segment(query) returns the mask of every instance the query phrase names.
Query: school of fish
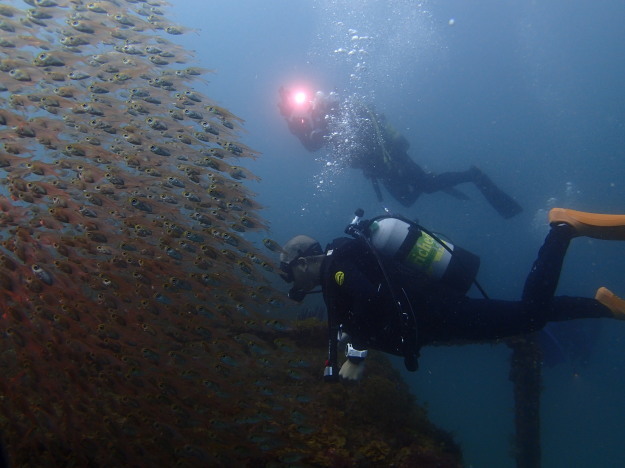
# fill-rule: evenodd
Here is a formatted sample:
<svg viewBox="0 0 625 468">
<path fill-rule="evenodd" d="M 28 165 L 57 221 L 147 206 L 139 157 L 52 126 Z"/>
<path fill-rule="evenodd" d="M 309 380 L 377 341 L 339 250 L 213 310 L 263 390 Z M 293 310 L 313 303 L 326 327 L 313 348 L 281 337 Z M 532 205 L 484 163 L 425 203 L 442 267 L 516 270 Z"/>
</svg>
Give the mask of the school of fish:
<svg viewBox="0 0 625 468">
<path fill-rule="evenodd" d="M 242 121 L 192 87 L 208 71 L 192 65 L 193 56 L 174 41 L 187 30 L 167 20 L 168 3 L 158 0 L 17 0 L 0 2 L 0 370 L 0 437 L 10 466 L 234 466 L 242 461 L 298 463 L 316 453 L 320 464 L 361 447 L 332 431 L 341 430 L 341 419 L 327 419 L 325 407 L 313 398 L 319 390 L 319 362 L 308 362 L 311 353 L 274 312 L 284 306 L 284 296 L 271 287 L 275 255 L 250 241 L 268 228 L 246 183 L 258 179 L 237 161 L 258 155 L 237 140 Z M 370 452 L 381 457 L 380 434 Z M 275 241 L 264 239 L 266 249 L 279 250 Z"/>
</svg>

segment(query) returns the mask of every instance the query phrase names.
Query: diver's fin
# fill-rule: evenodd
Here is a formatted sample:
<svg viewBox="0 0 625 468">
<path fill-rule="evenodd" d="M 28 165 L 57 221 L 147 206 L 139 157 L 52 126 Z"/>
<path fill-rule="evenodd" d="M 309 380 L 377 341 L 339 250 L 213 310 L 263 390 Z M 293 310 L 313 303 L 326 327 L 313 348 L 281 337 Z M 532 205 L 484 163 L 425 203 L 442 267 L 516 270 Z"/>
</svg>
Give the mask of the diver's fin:
<svg viewBox="0 0 625 468">
<path fill-rule="evenodd" d="M 604 287 L 600 287 L 597 291 L 595 295 L 595 299 L 602 304 L 608 308 L 612 313 L 615 318 L 621 320 L 625 320 L 625 300 L 617 296 L 611 291 Z"/>
<path fill-rule="evenodd" d="M 490 178 L 477 168 L 473 166 L 472 170 L 475 173 L 474 182 L 476 186 L 492 207 L 504 218 L 508 219 L 518 214 L 522 211 L 522 207 L 511 197 L 494 184 Z"/>
<path fill-rule="evenodd" d="M 575 230 L 575 235 L 608 240 L 625 240 L 625 215 L 599 214 L 560 208 L 552 208 L 549 213 L 549 224 L 564 223 L 571 225 Z"/>
<path fill-rule="evenodd" d="M 460 200 L 468 200 L 471 198 L 456 188 L 451 187 L 441 190 L 445 193 L 452 196 L 453 197 Z"/>
</svg>

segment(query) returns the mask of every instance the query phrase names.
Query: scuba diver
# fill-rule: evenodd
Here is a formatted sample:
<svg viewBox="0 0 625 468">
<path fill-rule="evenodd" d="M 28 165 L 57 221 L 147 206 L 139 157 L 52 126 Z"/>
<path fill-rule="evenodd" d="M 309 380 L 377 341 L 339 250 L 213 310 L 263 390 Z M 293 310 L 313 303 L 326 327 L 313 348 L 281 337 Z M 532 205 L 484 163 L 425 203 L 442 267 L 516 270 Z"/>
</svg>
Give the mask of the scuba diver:
<svg viewBox="0 0 625 468">
<path fill-rule="evenodd" d="M 436 174 L 424 170 L 408 156 L 409 143 L 406 138 L 388 124 L 384 116 L 378 114 L 370 107 L 355 99 L 340 100 L 335 92 L 327 94 L 318 90 L 311 99 L 304 91 L 295 92 L 282 87 L 279 91 L 280 99 L 278 106 L 291 131 L 309 152 L 314 152 L 326 146 L 345 160 L 350 167 L 362 170 L 364 176 L 370 180 L 379 201 L 383 201 L 380 182 L 392 197 L 404 206 L 411 207 L 421 194 L 442 191 L 460 199 L 469 198 L 455 187 L 463 183 L 473 183 L 496 211 L 504 218 L 511 218 L 522 211 L 520 205 L 510 196 L 497 187 L 490 178 L 475 166 L 465 171 Z"/>
<path fill-rule="evenodd" d="M 609 240 L 625 240 L 625 215 L 594 214 L 554 207 L 549 214 L 550 229 L 526 280 L 521 301 L 512 301 L 489 299 L 475 278 L 479 267 L 479 257 L 438 237 L 423 227 L 400 216 L 386 215 L 363 221 L 363 210 L 358 210 L 354 219 L 345 232 L 352 236 L 334 239 L 324 251 L 316 240 L 304 235 L 296 236 L 285 244 L 281 252 L 281 277 L 293 285 L 288 296 L 300 303 L 310 292 L 322 292 L 328 313 L 329 353 L 324 375 L 326 380 L 335 381 L 340 378 L 358 380 L 362 375 L 368 347 L 402 357 L 408 370 L 416 371 L 419 349 L 425 345 L 498 340 L 541 330 L 547 323 L 586 318 L 608 318 L 625 319 L 625 301 L 604 287 L 598 289 L 594 298 L 554 296 L 566 251 L 572 238 L 581 236 Z M 338 371 L 338 343 L 345 344 L 347 359 Z M 473 283 L 482 293 L 484 298 L 470 298 L 465 295 Z M 312 291 L 319 285 L 322 291 Z"/>
</svg>

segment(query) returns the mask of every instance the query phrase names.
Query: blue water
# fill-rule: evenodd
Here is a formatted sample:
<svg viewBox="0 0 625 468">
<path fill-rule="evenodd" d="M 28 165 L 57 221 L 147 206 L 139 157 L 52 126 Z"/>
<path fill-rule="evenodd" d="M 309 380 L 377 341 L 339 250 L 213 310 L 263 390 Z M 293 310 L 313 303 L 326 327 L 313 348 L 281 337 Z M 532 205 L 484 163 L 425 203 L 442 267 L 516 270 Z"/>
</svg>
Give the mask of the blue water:
<svg viewBox="0 0 625 468">
<path fill-rule="evenodd" d="M 462 202 L 440 193 L 422 197 L 410 210 L 388 201 L 386 206 L 450 236 L 454 242 L 481 256 L 480 281 L 491 297 L 516 299 L 546 230 L 545 213 L 552 205 L 607 212 L 625 212 L 625 94 L 622 87 L 625 80 L 625 4 L 621 0 L 525 2 L 445 0 L 416 2 L 405 0 L 374 1 L 212 0 L 174 0 L 175 20 L 198 30 L 185 39 L 203 66 L 216 70 L 203 91 L 247 121 L 243 141 L 263 154 L 249 166 L 263 181 L 250 185 L 266 208 L 263 212 L 271 227 L 270 236 L 281 243 L 302 231 L 325 242 L 339 236 L 355 208 L 363 207 L 368 215 L 380 215 L 382 208 L 367 181 L 358 172 L 329 170 L 320 159 L 324 155 L 307 153 L 287 129 L 276 107 L 279 86 L 304 83 L 314 88 L 356 93 L 371 101 L 410 142 L 412 158 L 430 171 L 463 170 L 475 163 L 517 199 L 526 211 L 512 220 L 501 220 L 472 187 L 463 188 L 473 200 Z M 625 466 L 625 378 L 625 323 L 603 320 L 591 356 L 545 369 L 542 408 L 543 467 Z M 425 348 L 418 373 L 405 375 L 419 401 L 428 406 L 432 420 L 453 433 L 464 450 L 467 467 L 513 467 L 512 387 L 508 379 L 508 348 L 503 345 Z M 569 251 L 558 294 L 590 296 L 601 284 L 625 295 L 625 245 L 577 238 Z M 357 58 L 339 50 L 362 49 Z"/>
</svg>

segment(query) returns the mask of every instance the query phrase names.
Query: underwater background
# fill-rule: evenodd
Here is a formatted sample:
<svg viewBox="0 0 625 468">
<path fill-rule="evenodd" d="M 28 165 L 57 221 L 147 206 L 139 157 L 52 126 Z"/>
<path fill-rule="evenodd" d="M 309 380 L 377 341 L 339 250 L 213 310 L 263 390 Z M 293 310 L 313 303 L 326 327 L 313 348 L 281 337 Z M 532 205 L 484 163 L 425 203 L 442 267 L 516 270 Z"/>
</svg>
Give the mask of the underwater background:
<svg viewBox="0 0 625 468">
<path fill-rule="evenodd" d="M 539 2 L 461 1 L 213 1 L 175 1 L 175 14 L 186 24 L 198 28 L 198 35 L 188 37 L 200 60 L 216 70 L 209 86 L 212 94 L 245 120 L 245 143 L 263 153 L 250 167 L 263 180 L 254 186 L 274 238 L 282 243 L 297 233 L 307 233 L 323 243 L 341 235 L 355 208 L 362 207 L 370 217 L 382 212 L 371 187 L 358 171 L 327 168 L 323 153 L 309 154 L 288 131 L 276 108 L 278 87 L 303 83 L 313 89 L 358 93 L 371 101 L 411 143 L 410 155 L 423 167 L 436 173 L 478 165 L 525 208 L 522 215 L 502 221 L 472 187 L 462 188 L 473 200 L 459 201 L 441 193 L 423 195 L 411 209 L 404 209 L 388 197 L 384 206 L 449 236 L 453 242 L 481 256 L 479 280 L 490 296 L 516 300 L 547 229 L 546 212 L 553 206 L 612 213 L 625 212 L 625 96 L 624 91 L 625 5 L 618 1 Z M 625 323 L 604 320 L 599 322 L 583 321 L 562 332 L 561 363 L 544 367 L 541 409 L 543 467 L 622 466 L 625 404 Z M 404 375 L 419 401 L 426 404 L 433 421 L 453 433 L 463 449 L 467 467 L 513 467 L 513 390 L 509 379 L 509 348 L 502 344 L 422 349 L 419 372 Z M 557 294 L 591 296 L 601 284 L 625 295 L 624 245 L 577 238 L 570 247 Z M 367 53 L 350 55 L 345 52 L 361 49 Z"/>
<path fill-rule="evenodd" d="M 3 145 L 0 225 L 3 316 L 1 361 L 5 374 L 0 409 L 4 442 L 22 460 L 70 460 L 78 441 L 83 453 L 105 453 L 118 463 L 157 460 L 163 453 L 187 464 L 232 461 L 207 456 L 203 449 L 259 456 L 246 442 L 267 453 L 278 451 L 284 464 L 301 462 L 299 448 L 345 444 L 345 437 L 328 441 L 319 435 L 321 427 L 341 428 L 342 406 L 352 396 L 348 427 L 359 440 L 394 408 L 375 405 L 374 393 L 358 394 L 349 387 L 323 387 L 316 402 L 306 392 L 316 388 L 324 357 L 305 332 L 285 337 L 281 318 L 320 311 L 319 297 L 309 297 L 301 307 L 287 302 L 272 287 L 288 289 L 270 274 L 276 253 L 261 249 L 263 237 L 282 243 L 303 232 L 325 243 L 341 235 L 357 207 L 374 217 L 386 209 L 414 219 L 482 258 L 478 280 L 491 297 L 516 300 L 547 229 L 546 216 L 551 206 L 625 214 L 624 155 L 625 5 L 615 0 L 601 2 L 389 1 L 196 0 L 142 1 L 16 0 L 2 3 L 2 80 Z M 302 86 L 356 95 L 372 103 L 411 144 L 410 155 L 424 168 L 437 173 L 477 165 L 525 208 L 522 215 L 503 221 L 471 186 L 460 187 L 471 199 L 463 202 L 442 194 L 423 195 L 409 210 L 388 198 L 381 204 L 360 172 L 338 165 L 324 152 L 308 153 L 288 130 L 277 108 L 279 86 Z M 588 320 L 548 327 L 550 347 L 546 348 L 541 406 L 542 467 L 623 466 L 625 400 L 625 323 Z M 400 360 L 392 361 L 434 424 L 451 433 L 462 450 L 466 467 L 514 467 L 514 409 L 508 345 L 489 344 L 423 348 L 417 373 L 406 373 Z M 625 244 L 576 238 L 567 257 L 557 294 L 592 296 L 599 285 L 625 295 Z M 92 21 L 121 42 L 139 20 L 113 14 L 122 3 L 148 22 L 137 42 L 174 53 L 135 54 L 134 48 L 122 49 L 130 61 L 89 63 L 78 42 L 62 53 L 35 55 L 61 36 L 74 41 L 91 34 Z M 95 110 L 72 101 L 86 97 L 86 86 L 53 75 L 56 57 L 99 78 L 105 90 L 91 91 Z M 87 137 L 110 144 L 98 159 L 86 160 Z M 167 104 L 178 104 L 183 117 L 144 99 L 144 87 Z M 372 360 L 362 388 L 379 383 L 380 363 Z M 74 37 L 56 27 L 73 8 L 85 14 L 68 23 Z M 159 134 L 148 113 L 157 114 L 178 135 Z M 13 63 L 14 44 L 27 29 L 38 31 L 17 49 L 25 54 Z M 29 164 L 23 145 L 37 134 L 36 164 Z M 70 83 L 62 99 L 47 95 L 55 85 L 48 80 Z M 149 38 L 154 25 L 166 36 L 181 47 Z M 310 414 L 324 415 L 328 401 L 337 415 L 331 421 L 315 420 Z M 35 8 L 21 24 L 12 8 Z M 110 192 L 95 193 L 95 182 L 106 179 Z M 298 347 L 309 353 L 305 361 L 289 358 Z M 162 82 L 173 68 L 179 68 L 173 85 Z M 87 350 L 89 358 L 82 368 L 72 367 Z M 101 117 L 114 123 L 117 133 L 102 125 Z M 57 298 L 67 316 L 53 313 Z M 204 120 L 192 116 L 201 101 Z M 41 147 L 63 149 L 51 157 Z M 111 208 L 112 224 L 100 221 Z M 372 457 L 383 445 L 368 445 Z M 401 423 L 386 432 L 402 433 Z M 249 427 L 249 439 L 236 438 Z M 130 310 L 125 320 L 116 308 Z"/>
</svg>

